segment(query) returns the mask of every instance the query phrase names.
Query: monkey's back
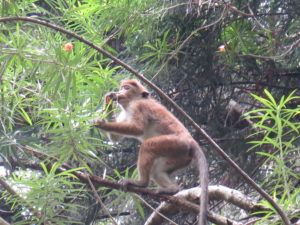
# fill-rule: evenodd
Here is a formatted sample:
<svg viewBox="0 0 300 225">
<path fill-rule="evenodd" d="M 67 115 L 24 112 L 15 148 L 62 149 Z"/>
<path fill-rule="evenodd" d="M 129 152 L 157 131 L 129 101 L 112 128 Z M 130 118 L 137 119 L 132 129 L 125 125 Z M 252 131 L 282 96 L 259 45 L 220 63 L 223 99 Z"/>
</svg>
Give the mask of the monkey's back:
<svg viewBox="0 0 300 225">
<path fill-rule="evenodd" d="M 150 133 L 144 136 L 148 138 L 150 137 L 164 135 L 172 134 L 177 135 L 186 135 L 190 136 L 190 134 L 184 126 L 169 110 L 157 101 L 151 98 L 141 99 L 135 102 L 132 109 L 135 112 L 132 114 L 137 114 L 144 115 L 143 123 L 147 131 L 148 129 Z"/>
</svg>

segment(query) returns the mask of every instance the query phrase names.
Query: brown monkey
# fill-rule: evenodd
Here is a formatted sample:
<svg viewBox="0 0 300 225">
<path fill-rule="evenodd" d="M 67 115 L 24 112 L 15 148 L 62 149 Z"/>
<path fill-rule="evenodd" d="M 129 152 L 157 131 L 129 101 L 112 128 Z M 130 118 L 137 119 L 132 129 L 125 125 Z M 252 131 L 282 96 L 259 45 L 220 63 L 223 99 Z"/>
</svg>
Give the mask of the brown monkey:
<svg viewBox="0 0 300 225">
<path fill-rule="evenodd" d="M 180 187 L 172 182 L 169 175 L 176 170 L 185 167 L 195 158 L 200 172 L 200 181 L 202 190 L 201 199 L 199 225 L 206 225 L 206 218 L 208 202 L 208 168 L 205 156 L 198 144 L 184 126 L 174 115 L 158 102 L 152 98 L 145 87 L 135 80 L 125 80 L 121 82 L 120 91 L 108 93 L 105 98 L 106 102 L 110 104 L 109 109 L 113 108 L 112 101 L 116 101 L 121 107 L 121 111 L 115 120 L 114 113 L 109 114 L 107 121 L 99 120 L 94 120 L 95 126 L 107 132 L 109 137 L 113 141 L 118 141 L 125 137 L 130 137 L 138 139 L 141 143 L 137 164 L 139 176 L 138 180 L 130 179 L 124 179 L 120 182 L 126 186 L 131 185 L 141 187 L 147 187 L 151 178 L 159 187 L 158 193 L 173 194 L 179 191 Z"/>
</svg>

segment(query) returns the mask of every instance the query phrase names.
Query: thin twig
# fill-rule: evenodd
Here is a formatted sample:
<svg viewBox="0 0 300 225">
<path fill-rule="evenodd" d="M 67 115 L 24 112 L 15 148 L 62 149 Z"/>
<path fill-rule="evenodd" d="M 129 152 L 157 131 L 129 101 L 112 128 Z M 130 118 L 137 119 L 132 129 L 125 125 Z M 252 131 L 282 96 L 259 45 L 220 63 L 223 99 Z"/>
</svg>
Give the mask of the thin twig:
<svg viewBox="0 0 300 225">
<path fill-rule="evenodd" d="M 193 4 L 198 6 L 200 5 L 201 7 L 204 5 L 208 5 L 208 9 L 210 7 L 223 7 L 224 5 L 228 6 L 228 9 L 245 17 L 249 17 L 266 16 L 272 16 L 277 15 L 281 16 L 286 15 L 290 15 L 287 13 L 260 13 L 254 14 L 252 11 L 249 15 L 249 13 L 242 12 L 242 11 L 238 9 L 230 3 L 213 3 L 210 1 L 206 1 L 204 2 L 200 1 L 198 2 L 194 1 L 191 1 L 187 3 L 181 3 L 165 8 L 161 9 L 157 11 L 155 11 L 150 15 L 158 14 L 162 12 L 174 9 L 179 7 L 186 6 Z"/>
<path fill-rule="evenodd" d="M 192 32 L 191 33 L 179 46 L 173 53 L 165 62 L 160 68 L 156 74 L 152 77 L 151 81 L 155 80 L 160 73 L 163 69 L 168 63 L 185 45 L 193 36 L 202 30 L 208 29 L 210 27 L 215 25 L 221 21 L 224 17 L 226 11 L 226 7 L 224 7 L 224 9 L 220 17 L 215 21 L 205 26 L 198 28 Z"/>
<path fill-rule="evenodd" d="M 8 193 L 9 193 L 14 196 L 17 196 L 18 195 L 16 191 L 3 179 L 0 177 L 0 184 L 4 189 L 8 191 Z"/>
<path fill-rule="evenodd" d="M 297 40 L 290 45 L 286 51 L 279 55 L 270 56 L 266 56 L 250 54 L 241 54 L 238 56 L 245 57 L 251 57 L 256 58 L 269 60 L 269 59 L 273 60 L 285 57 L 288 53 L 292 51 L 294 47 L 300 44 L 300 39 Z"/>
<path fill-rule="evenodd" d="M 148 207 L 163 218 L 169 222 L 174 225 L 179 225 L 173 221 L 161 213 L 156 209 L 153 207 L 139 195 L 135 194 L 134 194 L 136 197 L 140 199 L 140 201 L 141 201 Z"/>
<path fill-rule="evenodd" d="M 167 11 L 183 6 L 188 6 L 192 4 L 199 6 L 199 3 L 193 2 L 189 2 L 187 3 L 181 3 L 174 5 L 171 6 L 166 8 L 163 8 L 157 11 L 154 11 L 154 13 L 150 13 L 151 15 L 158 14 L 163 13 L 161 12 Z M 201 6 L 204 5 L 208 5 L 208 2 L 210 1 L 204 1 L 206 2 L 201 2 Z"/>
<path fill-rule="evenodd" d="M 118 224 L 112 216 L 111 214 L 105 205 L 102 201 L 93 184 L 89 176 L 87 176 L 87 179 L 90 186 L 100 206 L 103 210 L 106 216 L 107 216 L 112 220 L 113 224 L 118 225 Z"/>
<path fill-rule="evenodd" d="M 253 17 L 256 22 L 260 28 L 261 27 L 264 31 L 265 30 L 269 32 L 272 32 L 270 30 L 265 28 L 263 25 L 264 24 L 261 24 L 259 20 L 258 20 L 256 16 Z M 251 8 L 250 9 L 250 5 L 248 2 L 248 9 L 250 12 L 250 13 L 254 15 L 254 14 Z"/>
</svg>

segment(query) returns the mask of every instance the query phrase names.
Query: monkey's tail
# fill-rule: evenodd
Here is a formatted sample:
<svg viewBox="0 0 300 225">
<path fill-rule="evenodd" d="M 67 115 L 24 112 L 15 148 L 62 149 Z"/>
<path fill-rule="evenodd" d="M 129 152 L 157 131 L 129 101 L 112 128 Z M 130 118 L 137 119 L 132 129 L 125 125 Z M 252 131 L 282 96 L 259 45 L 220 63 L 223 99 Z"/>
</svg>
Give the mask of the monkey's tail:
<svg viewBox="0 0 300 225">
<path fill-rule="evenodd" d="M 193 147 L 194 155 L 196 159 L 197 166 L 198 166 L 200 182 L 201 190 L 200 204 L 199 219 L 199 225 L 206 225 L 208 208 L 208 175 L 208 164 L 205 156 L 202 150 L 198 144 L 199 143 L 194 143 Z"/>
</svg>

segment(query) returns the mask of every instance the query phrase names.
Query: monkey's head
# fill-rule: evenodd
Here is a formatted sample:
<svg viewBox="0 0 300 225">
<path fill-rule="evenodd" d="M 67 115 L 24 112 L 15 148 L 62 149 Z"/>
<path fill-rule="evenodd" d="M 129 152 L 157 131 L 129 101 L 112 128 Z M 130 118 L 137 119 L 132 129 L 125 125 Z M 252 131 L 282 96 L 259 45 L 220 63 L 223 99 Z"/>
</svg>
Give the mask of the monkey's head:
<svg viewBox="0 0 300 225">
<path fill-rule="evenodd" d="M 140 83 L 136 80 L 122 80 L 121 83 L 119 92 L 116 92 L 115 95 L 115 100 L 121 105 L 125 108 L 129 105 L 131 101 L 137 100 L 145 98 L 148 98 L 149 94 L 148 90 Z"/>
</svg>

